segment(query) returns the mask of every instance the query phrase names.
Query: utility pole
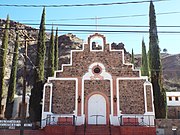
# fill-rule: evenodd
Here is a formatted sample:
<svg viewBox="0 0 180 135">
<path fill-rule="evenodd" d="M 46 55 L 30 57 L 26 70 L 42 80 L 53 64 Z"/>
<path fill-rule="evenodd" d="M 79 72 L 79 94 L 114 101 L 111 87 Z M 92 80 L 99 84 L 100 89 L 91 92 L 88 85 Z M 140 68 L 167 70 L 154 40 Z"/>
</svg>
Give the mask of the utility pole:
<svg viewBox="0 0 180 135">
<path fill-rule="evenodd" d="M 34 39 L 30 39 L 30 36 L 29 38 L 26 34 L 24 37 L 24 41 L 20 41 L 23 42 L 24 42 L 24 55 L 23 53 L 24 65 L 23 80 L 23 90 L 22 97 L 21 110 L 20 115 L 21 113 L 21 124 L 20 131 L 20 135 L 24 135 L 24 126 L 26 115 L 26 111 L 27 105 L 25 99 L 26 101 L 26 84 L 27 80 L 26 82 L 27 74 L 27 56 L 28 58 L 27 53 L 27 42 L 32 41 L 37 41 Z"/>
<path fill-rule="evenodd" d="M 25 42 L 24 46 L 25 44 L 24 51 L 24 56 L 23 54 L 24 60 L 24 66 L 23 81 L 23 92 L 22 97 L 21 112 L 21 124 L 20 131 L 20 135 L 24 135 L 24 126 L 26 114 L 26 109 L 25 111 L 26 107 L 25 108 L 26 104 L 26 100 L 25 102 L 26 98 L 26 74 L 27 70 L 26 72 L 27 66 L 27 36 L 25 36 Z"/>
</svg>

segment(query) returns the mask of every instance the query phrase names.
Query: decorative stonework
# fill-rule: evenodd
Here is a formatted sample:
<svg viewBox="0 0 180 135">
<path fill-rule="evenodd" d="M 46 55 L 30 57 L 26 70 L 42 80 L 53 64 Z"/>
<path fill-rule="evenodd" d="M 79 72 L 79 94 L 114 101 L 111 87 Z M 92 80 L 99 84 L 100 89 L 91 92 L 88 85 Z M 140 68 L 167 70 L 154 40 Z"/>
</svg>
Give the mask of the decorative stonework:
<svg viewBox="0 0 180 135">
<path fill-rule="evenodd" d="M 108 80 L 85 80 L 84 83 L 84 98 L 86 98 L 90 93 L 95 92 L 101 92 L 105 94 L 109 99 L 110 102 L 110 81 Z"/>
<path fill-rule="evenodd" d="M 152 99 L 151 86 L 150 85 L 146 85 L 146 93 L 147 107 L 147 112 L 152 112 L 153 111 L 152 104 Z"/>
<path fill-rule="evenodd" d="M 54 80 L 50 82 L 54 83 L 53 84 L 52 101 L 52 112 L 58 114 L 73 114 L 73 112 L 75 109 L 75 96 L 76 88 L 76 84 L 75 80 Z"/>
<path fill-rule="evenodd" d="M 50 110 L 49 111 L 50 103 L 50 86 L 46 86 L 45 91 L 45 99 L 44 108 L 44 112 L 49 112 Z"/>
<path fill-rule="evenodd" d="M 144 100 L 144 88 L 143 83 L 144 85 L 145 80 L 119 80 L 119 98 L 120 110 L 121 110 L 123 114 L 143 114 L 145 113 Z"/>
</svg>

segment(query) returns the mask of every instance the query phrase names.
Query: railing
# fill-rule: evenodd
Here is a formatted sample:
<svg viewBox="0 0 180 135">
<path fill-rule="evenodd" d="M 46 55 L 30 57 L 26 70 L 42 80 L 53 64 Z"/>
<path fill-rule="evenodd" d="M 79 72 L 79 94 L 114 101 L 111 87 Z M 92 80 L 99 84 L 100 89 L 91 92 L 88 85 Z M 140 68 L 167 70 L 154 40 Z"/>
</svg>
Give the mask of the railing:
<svg viewBox="0 0 180 135">
<path fill-rule="evenodd" d="M 84 135 L 86 134 L 86 118 L 84 118 Z"/>
<path fill-rule="evenodd" d="M 110 117 L 109 120 L 109 135 L 111 135 L 111 126 Z"/>
<path fill-rule="evenodd" d="M 154 126 L 154 115 L 134 115 L 128 114 L 124 114 L 122 115 L 119 117 L 118 118 L 120 127 L 121 126 Z"/>
<path fill-rule="evenodd" d="M 77 116 L 73 115 L 73 125 L 75 126 L 75 130 L 74 135 L 75 135 L 75 134 L 77 130 L 76 121 L 77 123 Z"/>
<path fill-rule="evenodd" d="M 77 121 L 77 117 L 74 115 L 47 115 L 47 117 L 40 122 L 42 122 L 44 126 L 49 125 L 74 125 L 75 126 Z"/>
</svg>

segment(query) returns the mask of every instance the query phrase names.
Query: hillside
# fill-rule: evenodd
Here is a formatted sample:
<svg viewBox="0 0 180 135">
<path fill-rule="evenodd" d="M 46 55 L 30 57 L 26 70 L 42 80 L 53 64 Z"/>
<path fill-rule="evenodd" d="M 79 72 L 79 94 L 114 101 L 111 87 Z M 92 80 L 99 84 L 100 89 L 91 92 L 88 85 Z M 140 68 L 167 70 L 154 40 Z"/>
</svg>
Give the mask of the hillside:
<svg viewBox="0 0 180 135">
<path fill-rule="evenodd" d="M 29 26 L 27 26 L 23 24 L 12 21 L 10 21 L 10 25 L 9 36 L 9 42 L 7 59 L 6 64 L 7 62 L 5 81 L 7 87 L 10 75 L 12 61 L 14 46 L 14 42 L 16 37 L 16 33 L 15 28 L 24 29 L 19 31 L 20 42 L 19 55 L 18 62 L 17 81 L 17 89 L 16 94 L 22 94 L 23 84 L 23 69 L 24 65 L 23 58 L 22 54 L 24 53 L 24 38 L 26 35 L 29 39 L 34 41 L 28 41 L 28 53 L 27 72 L 27 92 L 30 92 L 33 82 L 34 78 L 33 77 L 33 73 L 36 68 L 35 64 L 36 62 L 36 55 L 37 51 L 36 50 L 37 48 L 38 30 Z M 67 34 L 63 35 L 62 35 L 58 37 L 59 45 L 59 67 L 61 67 L 62 63 L 69 63 L 70 57 L 70 50 L 78 49 L 82 49 L 82 46 L 83 40 L 70 33 Z M 46 52 L 45 73 L 46 71 L 48 49 L 49 43 L 50 33 L 46 33 Z M 0 28 L 4 28 L 5 26 L 5 20 L 0 19 Z M 1 30 L 0 33 L 0 47 L 2 44 L 2 38 L 3 30 Z M 6 86 L 6 90 L 7 92 L 7 88 Z M 47 77 L 44 78 L 47 79 Z"/>
<path fill-rule="evenodd" d="M 167 56 L 163 58 L 162 57 L 163 73 L 164 84 L 167 90 L 172 91 L 180 91 L 180 54 L 175 54 L 177 55 L 173 55 Z"/>
<path fill-rule="evenodd" d="M 167 91 L 180 91 L 180 54 L 175 54 L 173 55 L 165 53 L 161 53 L 162 66 L 163 74 L 163 82 L 164 86 Z M 141 54 L 137 54 L 136 56 L 135 54 L 135 64 L 137 68 L 139 68 L 141 64 Z"/>
</svg>

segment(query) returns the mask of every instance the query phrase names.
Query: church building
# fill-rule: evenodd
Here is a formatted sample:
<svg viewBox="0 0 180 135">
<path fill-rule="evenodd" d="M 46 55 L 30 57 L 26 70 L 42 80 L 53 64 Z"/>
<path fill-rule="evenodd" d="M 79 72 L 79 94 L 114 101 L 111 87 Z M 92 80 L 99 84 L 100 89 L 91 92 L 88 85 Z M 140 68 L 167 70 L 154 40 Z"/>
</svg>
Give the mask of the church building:
<svg viewBox="0 0 180 135">
<path fill-rule="evenodd" d="M 100 34 L 96 33 L 89 36 L 86 44 L 83 45 L 82 50 L 72 50 L 70 64 L 63 64 L 61 70 L 55 71 L 55 75 L 53 77 L 49 77 L 47 82 L 44 86 L 43 92 L 42 113 L 42 121 L 41 126 L 45 127 L 47 123 L 43 119 L 49 118 L 57 123 L 62 118 L 75 118 L 75 124 L 78 125 L 88 124 L 93 125 L 119 125 L 127 123 L 127 119 L 138 124 L 150 125 L 154 125 L 155 114 L 154 110 L 153 95 L 152 84 L 148 80 L 148 76 L 141 76 L 140 70 L 134 69 L 134 65 L 127 62 L 123 49 L 116 50 L 112 49 L 110 45 L 106 41 L 106 37 Z"/>
</svg>

